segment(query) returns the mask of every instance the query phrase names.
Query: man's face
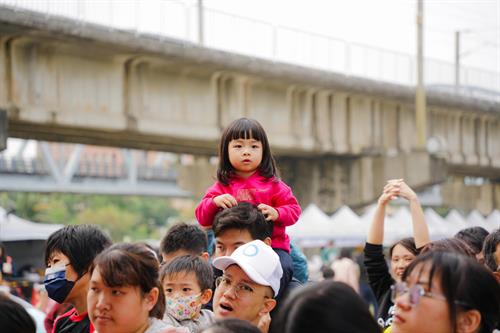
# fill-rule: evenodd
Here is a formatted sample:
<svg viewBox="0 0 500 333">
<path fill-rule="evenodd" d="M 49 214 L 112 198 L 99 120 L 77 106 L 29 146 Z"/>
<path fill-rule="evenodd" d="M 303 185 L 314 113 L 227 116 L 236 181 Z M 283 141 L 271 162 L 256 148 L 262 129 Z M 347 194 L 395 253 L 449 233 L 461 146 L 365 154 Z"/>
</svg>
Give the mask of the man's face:
<svg viewBox="0 0 500 333">
<path fill-rule="evenodd" d="M 225 256 L 230 256 L 236 249 L 242 245 L 254 240 L 251 235 L 249 231 L 245 229 L 228 229 L 223 232 L 216 237 L 216 246 L 214 254 L 214 258 Z"/>
<path fill-rule="evenodd" d="M 257 284 L 251 280 L 245 272 L 237 265 L 231 265 L 224 271 L 223 280 L 218 286 L 215 291 L 214 298 L 214 314 L 217 319 L 236 318 L 248 321 L 256 325 L 262 316 L 270 312 L 275 307 L 276 302 L 272 297 L 272 291 L 270 287 Z"/>
</svg>

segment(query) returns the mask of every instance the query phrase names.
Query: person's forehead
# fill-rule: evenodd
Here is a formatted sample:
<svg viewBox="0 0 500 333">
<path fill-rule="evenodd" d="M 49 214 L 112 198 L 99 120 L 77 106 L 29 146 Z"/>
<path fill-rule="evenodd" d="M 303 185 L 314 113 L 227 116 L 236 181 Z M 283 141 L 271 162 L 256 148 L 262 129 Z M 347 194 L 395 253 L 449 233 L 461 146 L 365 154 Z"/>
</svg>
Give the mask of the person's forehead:
<svg viewBox="0 0 500 333">
<path fill-rule="evenodd" d="M 49 262 L 56 260 L 63 261 L 68 261 L 69 264 L 69 259 L 66 255 L 59 251 L 53 251 L 49 256 L 48 258 Z"/>
<path fill-rule="evenodd" d="M 253 239 L 250 233 L 247 229 L 239 229 L 235 228 L 233 229 L 228 229 L 223 232 L 216 237 L 216 241 L 220 243 L 223 243 L 228 245 L 233 244 L 243 244 L 252 241 Z"/>
<path fill-rule="evenodd" d="M 195 272 L 181 271 L 182 272 L 173 273 L 175 274 L 166 275 L 163 281 L 164 283 L 171 284 L 187 285 L 190 284 L 197 284 L 197 278 Z"/>
<path fill-rule="evenodd" d="M 402 245 L 401 244 L 397 244 L 393 249 L 392 254 L 392 256 L 414 256 L 409 250 Z"/>
<path fill-rule="evenodd" d="M 245 282 L 249 283 L 256 286 L 261 286 L 252 280 L 244 271 L 241 267 L 236 264 L 232 264 L 224 270 L 224 274 L 228 277 L 234 280 Z"/>
</svg>

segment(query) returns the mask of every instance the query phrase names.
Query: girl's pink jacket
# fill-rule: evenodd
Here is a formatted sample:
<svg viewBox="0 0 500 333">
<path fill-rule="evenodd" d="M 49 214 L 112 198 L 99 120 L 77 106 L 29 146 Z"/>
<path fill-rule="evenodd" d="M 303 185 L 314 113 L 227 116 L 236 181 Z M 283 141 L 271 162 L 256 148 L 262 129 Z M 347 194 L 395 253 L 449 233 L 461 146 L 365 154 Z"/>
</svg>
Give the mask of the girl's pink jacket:
<svg viewBox="0 0 500 333">
<path fill-rule="evenodd" d="M 275 178 L 266 179 L 257 172 L 248 178 L 233 177 L 229 185 L 225 186 L 218 182 L 208 189 L 200 203 L 195 210 L 195 214 L 198 221 L 202 226 L 212 226 L 215 215 L 219 212 L 220 208 L 214 204 L 213 198 L 222 194 L 231 194 L 238 202 L 245 201 L 257 205 L 262 203 L 270 206 L 274 208 L 278 211 L 279 215 L 278 219 L 274 222 L 272 237 L 272 247 L 282 249 L 288 252 L 290 251 L 290 241 L 288 236 L 285 232 L 285 227 L 292 225 L 297 221 L 301 213 L 301 209 L 289 186 L 283 182 Z"/>
</svg>

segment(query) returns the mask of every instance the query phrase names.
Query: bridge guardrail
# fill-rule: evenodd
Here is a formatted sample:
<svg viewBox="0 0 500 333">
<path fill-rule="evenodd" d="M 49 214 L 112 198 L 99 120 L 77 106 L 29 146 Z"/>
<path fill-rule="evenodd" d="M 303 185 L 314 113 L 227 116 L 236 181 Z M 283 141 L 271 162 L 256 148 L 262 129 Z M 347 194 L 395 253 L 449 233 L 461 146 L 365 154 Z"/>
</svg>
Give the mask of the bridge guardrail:
<svg viewBox="0 0 500 333">
<path fill-rule="evenodd" d="M 388 82 L 413 86 L 416 82 L 416 74 L 415 57 L 411 55 L 334 38 L 323 35 L 275 25 L 267 22 L 227 13 L 204 7 L 204 46 L 250 55 L 276 61 L 285 62 Z M 148 0 L 146 5 L 140 0 L 122 2 L 118 7 L 113 0 L 92 1 L 88 0 L 72 0 L 53 2 L 47 2 L 20 0 L 0 0 L 0 4 L 37 11 L 49 15 L 59 15 L 75 20 L 80 24 L 91 23 L 104 25 L 117 29 L 131 30 L 139 34 L 144 33 L 157 35 L 159 39 L 166 36 L 186 40 L 196 43 L 198 39 L 197 7 L 177 0 L 168 1 Z M 492 90 L 499 94 L 488 94 L 489 99 L 500 101 L 500 73 L 469 67 L 462 67 L 460 72 L 462 85 Z M 429 85 L 454 85 L 454 64 L 434 59 L 425 59 L 425 83 Z M 456 93 L 470 97 L 475 97 L 467 89 L 458 89 Z"/>
</svg>

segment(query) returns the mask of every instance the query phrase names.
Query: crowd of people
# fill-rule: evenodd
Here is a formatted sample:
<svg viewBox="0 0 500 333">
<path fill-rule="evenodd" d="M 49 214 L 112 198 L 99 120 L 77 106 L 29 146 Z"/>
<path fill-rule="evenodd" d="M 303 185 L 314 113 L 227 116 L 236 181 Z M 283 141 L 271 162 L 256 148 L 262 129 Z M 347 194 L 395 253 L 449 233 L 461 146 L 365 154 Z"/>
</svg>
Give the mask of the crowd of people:
<svg viewBox="0 0 500 333">
<path fill-rule="evenodd" d="M 364 246 L 363 265 L 359 266 L 343 251 L 322 252 L 329 265 L 323 271 L 324 281 L 307 281 L 306 263 L 286 234 L 286 227 L 297 223 L 301 209 L 290 188 L 280 180 L 265 131 L 256 120 L 241 118 L 231 123 L 222 134 L 216 183 L 209 188 L 194 213 L 200 225 L 181 223 L 173 226 L 162 239 L 158 250 L 144 243 L 113 243 L 103 231 L 92 225 L 68 225 L 52 234 L 46 242 L 44 288 L 52 302 L 45 319 L 46 332 L 105 333 L 197 333 L 267 332 L 276 333 L 323 332 L 490 333 L 500 327 L 500 229 L 490 233 L 479 227 L 464 229 L 452 238 L 432 242 L 418 197 L 402 178 L 389 180 L 383 190 Z M 390 247 L 386 259 L 383 248 L 385 209 L 388 203 L 398 197 L 409 200 L 413 237 L 402 239 Z M 22 306 L 0 292 L 0 327 L 2 332 L 36 332 L 35 324 Z M 366 284 L 359 279 L 366 273 Z"/>
</svg>

